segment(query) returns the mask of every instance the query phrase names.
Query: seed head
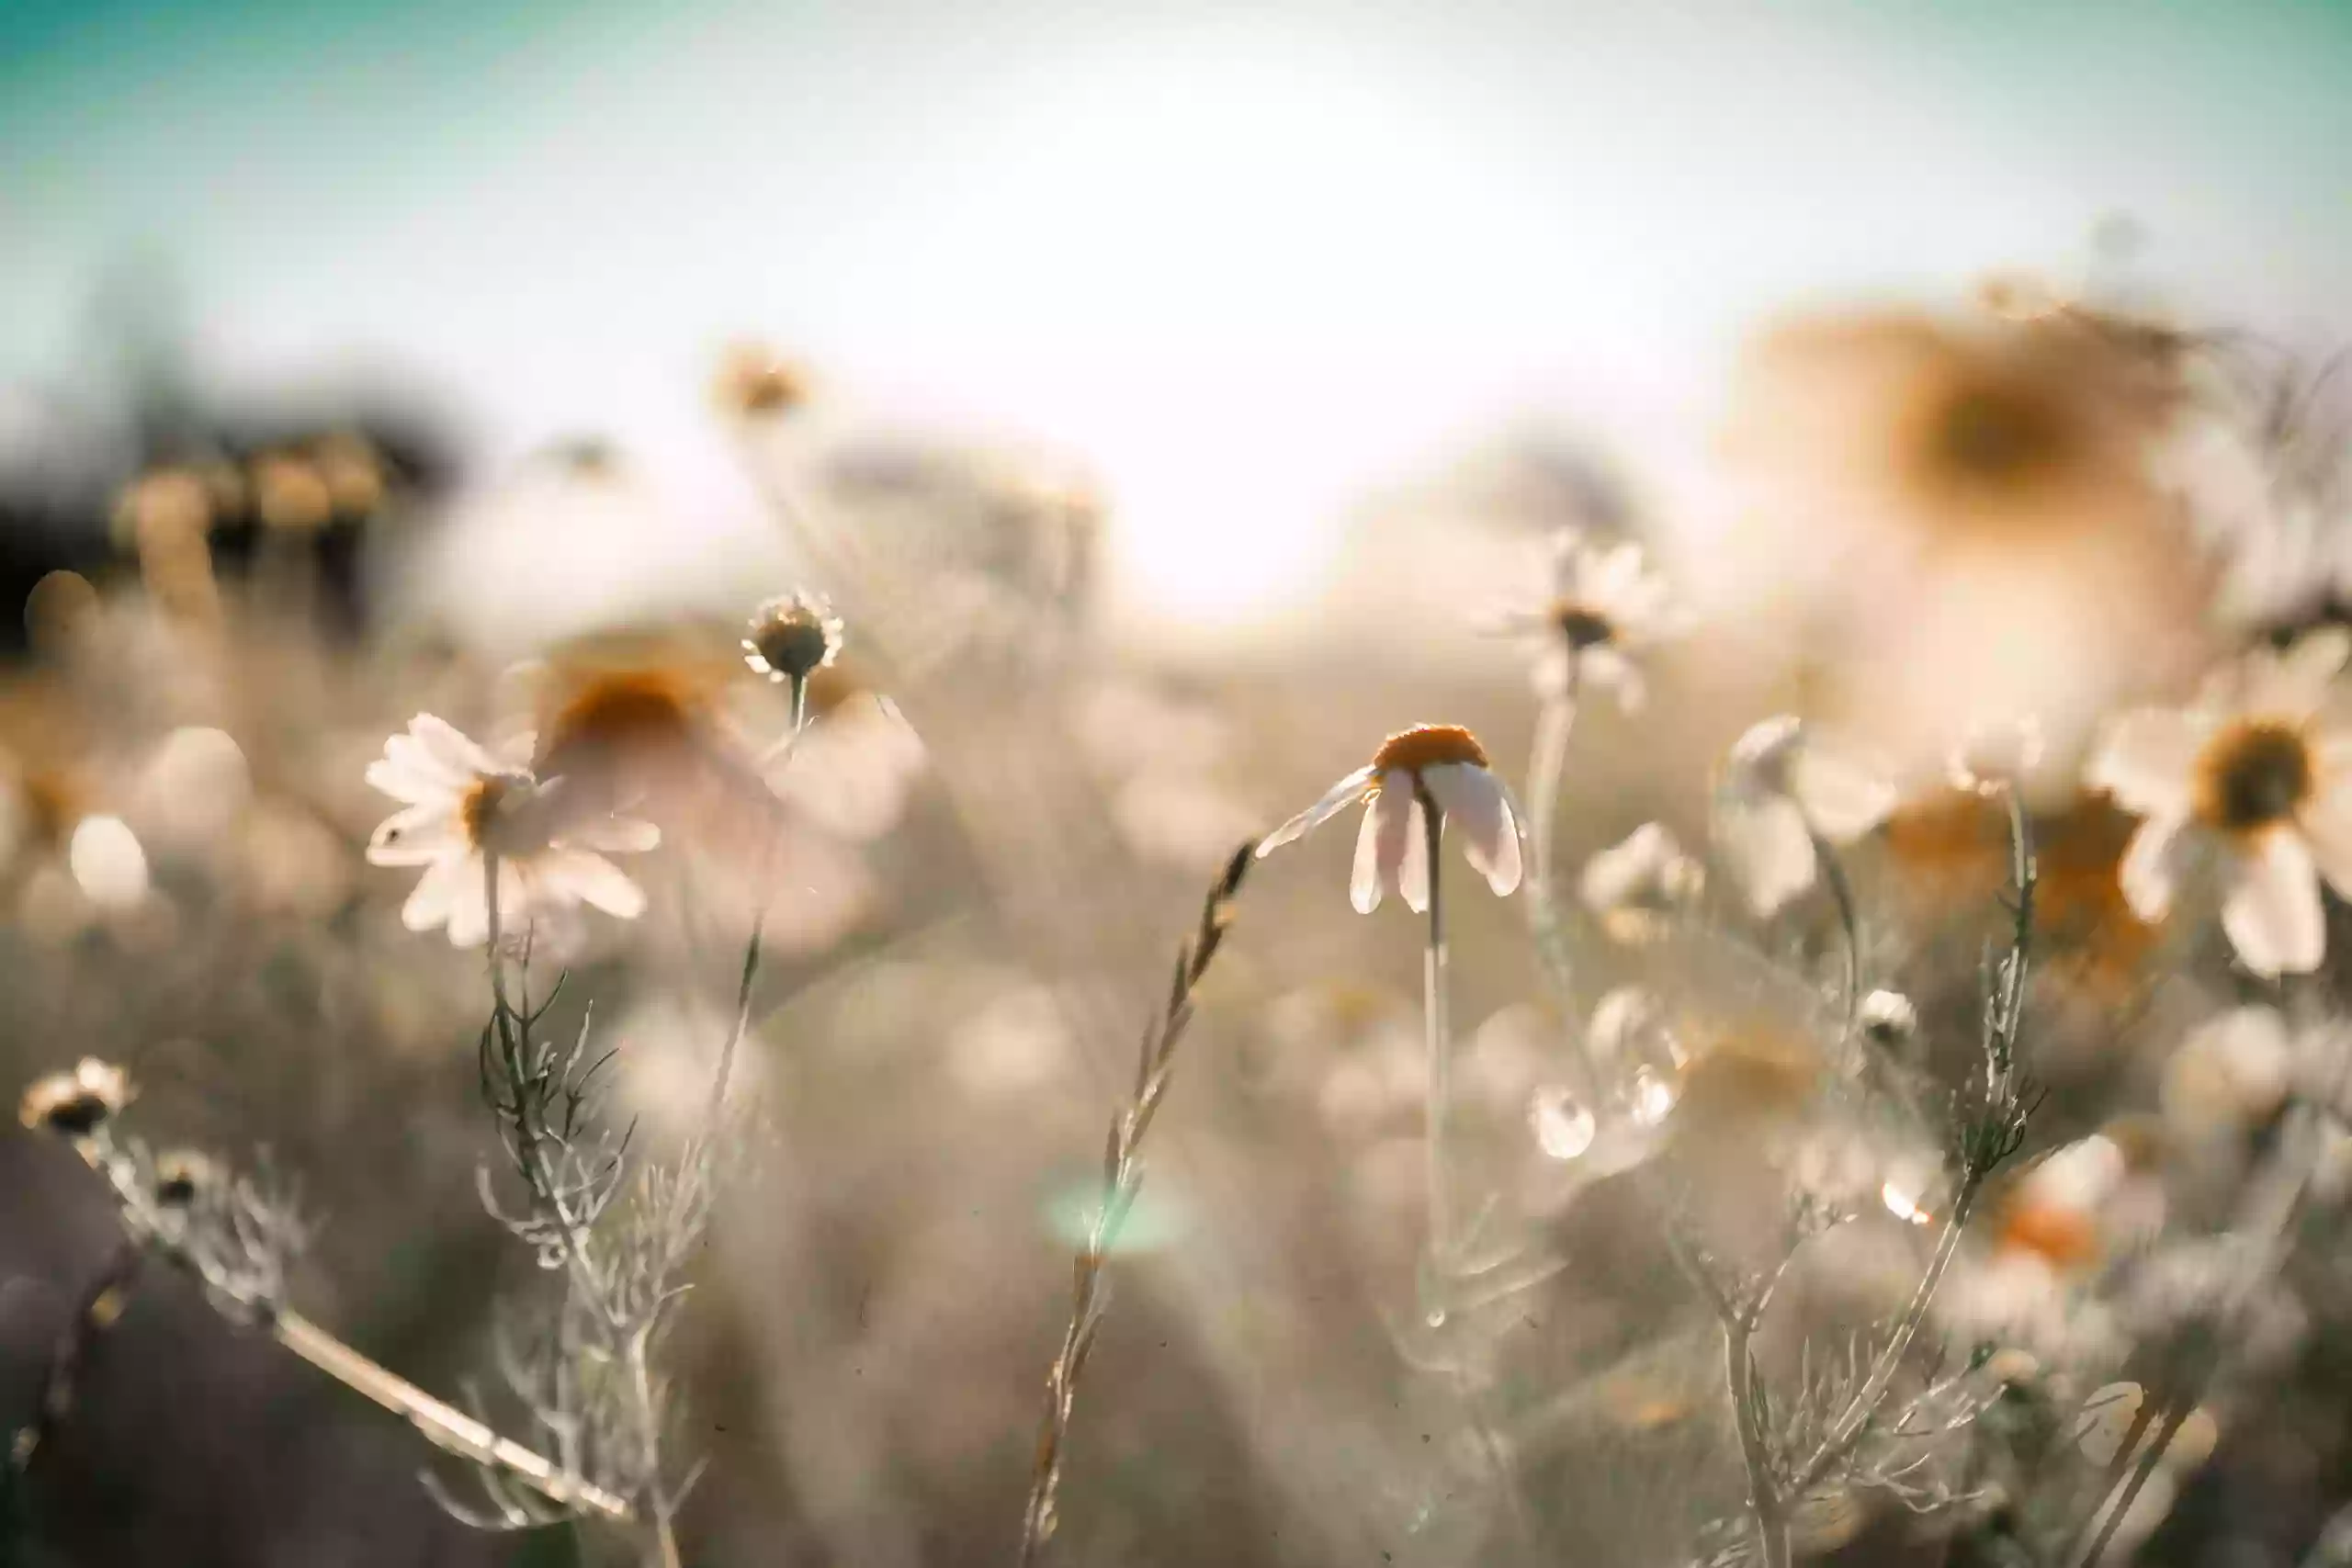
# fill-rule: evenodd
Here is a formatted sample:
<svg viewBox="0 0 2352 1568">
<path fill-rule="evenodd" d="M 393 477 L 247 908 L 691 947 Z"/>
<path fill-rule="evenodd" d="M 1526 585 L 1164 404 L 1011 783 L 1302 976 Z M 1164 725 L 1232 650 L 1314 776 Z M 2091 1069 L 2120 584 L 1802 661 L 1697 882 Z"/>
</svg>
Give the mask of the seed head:
<svg viewBox="0 0 2352 1568">
<path fill-rule="evenodd" d="M 842 648 L 842 625 L 824 597 L 802 590 L 763 603 L 754 613 L 742 645 L 749 668 L 776 682 L 805 682 L 814 671 L 832 665 Z"/>
<path fill-rule="evenodd" d="M 32 1084 L 20 1101 L 20 1122 L 28 1129 L 45 1130 L 65 1137 L 86 1137 L 126 1105 L 134 1092 L 128 1075 L 121 1067 L 87 1056 L 71 1072 L 53 1074 Z"/>
</svg>

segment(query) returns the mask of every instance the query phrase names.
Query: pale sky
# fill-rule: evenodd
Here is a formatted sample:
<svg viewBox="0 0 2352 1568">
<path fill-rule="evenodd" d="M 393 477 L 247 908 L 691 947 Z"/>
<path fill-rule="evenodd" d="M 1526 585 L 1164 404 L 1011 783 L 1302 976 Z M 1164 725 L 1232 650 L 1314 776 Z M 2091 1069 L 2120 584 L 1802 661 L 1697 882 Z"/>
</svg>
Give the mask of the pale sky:
<svg viewBox="0 0 2352 1568">
<path fill-rule="evenodd" d="M 2281 332 L 2352 332 L 2352 5 L 1681 5 L 756 4 L 327 6 L 243 0 L 11 0 L 0 26 L 0 378 L 54 377 L 71 367 L 94 274 L 138 246 L 168 256 L 184 279 L 207 372 L 236 386 L 357 362 L 394 365 L 461 399 L 491 458 L 585 430 L 612 433 L 718 534 L 739 506 L 702 399 L 715 347 L 745 333 L 798 349 L 877 415 L 963 420 L 1069 444 L 1097 462 L 1127 513 L 1130 570 L 1169 583 L 1304 573 L 1347 500 L 1509 417 L 1572 417 L 1633 441 L 1695 421 L 1740 325 L 1775 305 L 1867 291 L 1951 291 L 2003 265 L 2075 269 L 2102 215 L 2128 212 L 2151 237 L 2141 270 L 2184 302 Z"/>
</svg>

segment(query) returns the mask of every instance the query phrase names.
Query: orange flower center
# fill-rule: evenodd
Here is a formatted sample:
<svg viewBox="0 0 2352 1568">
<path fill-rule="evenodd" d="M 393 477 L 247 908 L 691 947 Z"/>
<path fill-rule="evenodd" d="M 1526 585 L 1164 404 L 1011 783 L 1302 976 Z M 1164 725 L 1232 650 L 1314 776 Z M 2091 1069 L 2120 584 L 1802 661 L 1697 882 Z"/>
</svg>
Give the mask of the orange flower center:
<svg viewBox="0 0 2352 1568">
<path fill-rule="evenodd" d="M 496 823 L 498 808 L 507 791 L 507 782 L 494 777 L 480 776 L 465 790 L 459 799 L 458 813 L 469 843 L 478 848 L 486 848 Z"/>
<path fill-rule="evenodd" d="M 1428 767 L 1448 764 L 1464 763 L 1484 767 L 1489 764 L 1487 755 L 1474 735 L 1464 727 L 1445 725 L 1419 725 L 1389 736 L 1374 754 L 1373 765 L 1381 774 L 1397 770 L 1416 773 Z"/>
<path fill-rule="evenodd" d="M 2251 832 L 2290 818 L 2312 793 L 2314 771 L 2308 746 L 2298 728 L 2272 720 L 2237 722 L 2209 742 L 2197 764 L 2197 815 L 2210 825 L 2230 831 Z"/>
<path fill-rule="evenodd" d="M 1999 1245 L 2037 1255 L 2057 1269 L 2068 1269 L 2087 1262 L 2097 1256 L 2098 1246 L 2097 1233 L 2089 1218 L 2076 1209 L 2051 1204 L 2028 1202 L 2012 1209 L 2000 1226 Z"/>
</svg>

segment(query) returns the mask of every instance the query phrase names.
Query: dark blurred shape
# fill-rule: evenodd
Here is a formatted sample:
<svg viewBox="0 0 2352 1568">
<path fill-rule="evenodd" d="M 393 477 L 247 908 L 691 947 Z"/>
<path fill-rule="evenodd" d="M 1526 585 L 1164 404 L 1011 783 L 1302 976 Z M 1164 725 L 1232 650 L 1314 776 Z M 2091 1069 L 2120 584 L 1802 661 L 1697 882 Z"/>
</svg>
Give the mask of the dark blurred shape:
<svg viewBox="0 0 2352 1568">
<path fill-rule="evenodd" d="M 36 585 L 60 570 L 95 579 L 130 558 L 160 595 L 187 608 L 209 593 L 198 575 L 235 581 L 254 570 L 267 542 L 305 563 L 315 583 L 319 629 L 336 636 L 356 635 L 370 618 L 363 564 L 368 539 L 395 515 L 425 510 L 458 479 L 457 444 L 446 420 L 400 387 L 368 377 L 333 389 L 304 388 L 230 401 L 207 395 L 187 364 L 186 314 L 168 265 L 142 254 L 102 279 L 94 296 L 86 350 L 74 369 L 92 381 L 74 394 L 51 388 L 15 388 L 6 428 L 0 428 L 0 658 L 34 649 L 25 616 Z M 199 553 L 209 573 L 195 571 Z"/>
</svg>

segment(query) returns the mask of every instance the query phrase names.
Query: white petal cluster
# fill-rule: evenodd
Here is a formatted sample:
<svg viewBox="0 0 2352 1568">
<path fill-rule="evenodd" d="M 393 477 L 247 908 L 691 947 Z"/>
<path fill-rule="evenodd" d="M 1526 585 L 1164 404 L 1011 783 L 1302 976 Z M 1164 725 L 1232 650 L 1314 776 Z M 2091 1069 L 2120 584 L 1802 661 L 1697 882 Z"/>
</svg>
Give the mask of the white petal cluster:
<svg viewBox="0 0 2352 1568">
<path fill-rule="evenodd" d="M 1887 819 L 1900 798 L 1895 785 L 1869 762 L 1816 739 L 1794 716 L 1780 716 L 1758 723 L 1743 735 L 1731 750 L 1715 807 L 1717 839 L 1757 917 L 1765 919 L 1813 886 L 1819 874 L 1816 840 L 1839 845 L 1859 839 Z"/>
<path fill-rule="evenodd" d="M 1390 739 L 1372 763 L 1341 778 L 1317 801 L 1261 840 L 1256 852 L 1261 857 L 1304 835 L 1356 802 L 1369 803 L 1359 833 L 1351 880 L 1351 901 L 1359 912 L 1373 913 L 1387 892 L 1397 892 L 1416 913 L 1429 908 L 1430 879 L 1429 809 L 1435 807 L 1441 830 L 1447 823 L 1461 829 L 1465 857 L 1498 897 L 1517 889 L 1522 871 L 1517 818 L 1506 785 L 1485 763 L 1466 732 L 1442 727 L 1425 727 Z M 1459 738 L 1461 745 L 1435 749 L 1401 744 L 1425 737 Z"/>
<path fill-rule="evenodd" d="M 1679 633 L 1685 624 L 1667 579 L 1652 566 L 1640 546 L 1628 540 L 1601 547 L 1571 532 L 1561 535 L 1554 554 L 1555 596 L 1543 610 L 1510 616 L 1510 628 L 1528 640 L 1534 654 L 1531 672 L 1537 695 L 1555 703 L 1587 688 L 1611 691 L 1628 712 L 1644 705 L 1647 684 L 1630 653 Z"/>
<path fill-rule="evenodd" d="M 2324 926 L 2319 885 L 2322 877 L 2342 896 L 2352 896 L 2352 727 L 2334 706 L 2339 677 L 2352 653 L 2352 632 L 2332 627 L 2312 632 L 2284 650 L 2258 649 L 2207 682 L 2195 703 L 2180 709 L 2143 708 L 2122 713 L 2107 726 L 2085 781 L 2143 819 L 2119 866 L 2121 891 L 2135 914 L 2153 923 L 2168 915 L 2185 871 L 2209 856 L 2221 869 L 2222 923 L 2241 961 L 2256 974 L 2306 973 L 2317 968 L 2324 953 Z"/>
<path fill-rule="evenodd" d="M 536 927 L 559 941 L 583 904 L 628 919 L 643 911 L 645 895 L 605 854 L 650 850 L 659 842 L 659 830 L 647 822 L 606 814 L 569 819 L 554 805 L 555 790 L 534 780 L 519 762 L 503 762 L 439 717 L 419 714 L 405 733 L 393 735 L 366 773 L 368 784 L 404 804 L 372 834 L 367 858 L 379 866 L 424 866 L 424 874 L 402 908 L 402 922 L 413 931 L 445 927 L 454 946 L 480 946 L 488 940 L 490 913 L 486 855 L 496 853 L 499 871 L 498 901 L 502 930 L 518 932 Z"/>
</svg>

